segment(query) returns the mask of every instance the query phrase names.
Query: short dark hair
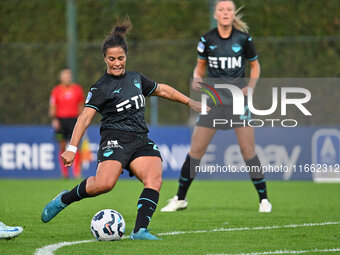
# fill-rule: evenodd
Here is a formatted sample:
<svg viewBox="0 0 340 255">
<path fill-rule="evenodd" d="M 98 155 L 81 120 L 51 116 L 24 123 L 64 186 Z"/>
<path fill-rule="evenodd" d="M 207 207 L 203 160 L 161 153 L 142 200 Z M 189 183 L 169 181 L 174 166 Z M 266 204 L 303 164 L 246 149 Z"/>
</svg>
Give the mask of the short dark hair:
<svg viewBox="0 0 340 255">
<path fill-rule="evenodd" d="M 106 52 L 108 48 L 118 47 L 122 47 L 125 52 L 126 56 L 128 52 L 128 49 L 126 41 L 126 36 L 132 26 L 132 24 L 128 16 L 121 22 L 118 18 L 116 24 L 113 28 L 110 35 L 107 37 L 103 44 L 102 49 L 103 55 L 106 56 Z"/>
</svg>

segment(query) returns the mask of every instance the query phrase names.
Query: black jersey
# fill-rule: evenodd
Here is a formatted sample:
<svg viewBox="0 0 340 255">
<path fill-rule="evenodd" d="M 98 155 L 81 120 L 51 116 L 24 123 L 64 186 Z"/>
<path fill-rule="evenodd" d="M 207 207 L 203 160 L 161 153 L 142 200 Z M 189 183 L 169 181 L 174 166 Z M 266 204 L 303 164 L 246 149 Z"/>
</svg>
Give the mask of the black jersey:
<svg viewBox="0 0 340 255">
<path fill-rule="evenodd" d="M 254 61 L 258 58 L 253 42 L 252 37 L 248 34 L 241 31 L 233 27 L 230 36 L 227 38 L 222 38 L 219 34 L 217 28 L 215 28 L 209 31 L 201 37 L 197 47 L 198 53 L 198 58 L 205 59 L 208 63 L 208 78 L 216 78 L 221 79 L 225 82 L 235 85 L 241 88 L 245 87 L 247 84 L 244 78 L 245 76 L 245 71 L 246 61 Z M 230 105 L 232 101 L 230 92 L 225 90 L 218 90 L 224 104 Z M 211 99 L 209 101 L 209 105 L 213 105 Z"/>
<path fill-rule="evenodd" d="M 144 116 L 145 112 L 145 96 L 150 96 L 157 86 L 157 83 L 147 78 L 138 72 L 130 71 L 121 76 L 115 76 L 105 73 L 90 89 L 85 103 L 85 107 L 91 107 L 97 110 L 102 115 L 100 131 L 110 129 L 143 133 L 147 133 L 148 129 L 146 125 Z"/>
<path fill-rule="evenodd" d="M 217 28 L 212 29 L 201 37 L 197 49 L 199 58 L 207 60 L 208 64 L 208 77 L 213 78 L 243 78 L 245 75 L 245 65 L 247 60 L 250 61 L 257 59 L 257 55 L 255 49 L 252 38 L 249 34 L 243 32 L 233 27 L 230 36 L 227 38 L 222 38 L 219 34 Z"/>
</svg>

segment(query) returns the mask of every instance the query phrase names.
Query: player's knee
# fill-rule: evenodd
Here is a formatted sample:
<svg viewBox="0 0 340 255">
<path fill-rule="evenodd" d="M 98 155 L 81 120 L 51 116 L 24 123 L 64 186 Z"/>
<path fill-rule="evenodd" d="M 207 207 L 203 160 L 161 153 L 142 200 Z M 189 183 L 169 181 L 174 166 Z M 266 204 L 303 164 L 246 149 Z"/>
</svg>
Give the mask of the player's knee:
<svg viewBox="0 0 340 255">
<path fill-rule="evenodd" d="M 204 148 L 200 147 L 194 146 L 190 148 L 189 155 L 194 158 L 198 159 L 202 158 L 206 151 L 206 148 Z"/>
<path fill-rule="evenodd" d="M 255 151 L 253 147 L 251 146 L 242 146 L 241 148 L 241 152 L 244 159 L 249 159 L 253 157 L 254 157 L 255 153 Z"/>
<path fill-rule="evenodd" d="M 108 180 L 104 180 L 97 183 L 97 188 L 99 193 L 106 193 L 112 190 L 115 185 L 116 184 L 112 181 Z"/>
<path fill-rule="evenodd" d="M 159 176 L 149 177 L 144 180 L 144 185 L 146 188 L 150 188 L 155 190 L 159 192 L 161 188 L 162 184 L 162 177 L 160 174 Z"/>
</svg>

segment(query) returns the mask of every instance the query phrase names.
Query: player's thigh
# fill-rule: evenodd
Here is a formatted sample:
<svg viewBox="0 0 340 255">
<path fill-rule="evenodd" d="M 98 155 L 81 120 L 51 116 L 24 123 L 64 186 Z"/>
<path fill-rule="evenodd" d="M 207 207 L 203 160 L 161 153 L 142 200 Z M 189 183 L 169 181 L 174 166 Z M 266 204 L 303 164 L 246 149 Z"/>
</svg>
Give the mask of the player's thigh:
<svg viewBox="0 0 340 255">
<path fill-rule="evenodd" d="M 189 154 L 191 157 L 199 159 L 203 157 L 211 140 L 215 134 L 216 133 L 216 129 L 205 127 L 199 126 L 195 126 L 192 136 L 191 141 L 191 145 L 190 149 Z"/>
<path fill-rule="evenodd" d="M 130 164 L 130 169 L 135 176 L 144 184 L 145 188 L 149 188 L 154 189 L 158 191 L 160 190 L 162 182 L 162 162 L 160 158 L 156 156 L 144 156 L 134 159 Z"/>
<path fill-rule="evenodd" d="M 249 159 L 255 156 L 255 141 L 254 128 L 252 127 L 240 127 L 234 129 L 239 143 L 242 154 L 245 159 Z"/>
<path fill-rule="evenodd" d="M 122 165 L 121 163 L 115 160 L 107 160 L 99 163 L 94 181 L 96 182 L 94 183 L 99 189 L 108 190 L 112 189 L 115 185 L 123 170 Z"/>
</svg>

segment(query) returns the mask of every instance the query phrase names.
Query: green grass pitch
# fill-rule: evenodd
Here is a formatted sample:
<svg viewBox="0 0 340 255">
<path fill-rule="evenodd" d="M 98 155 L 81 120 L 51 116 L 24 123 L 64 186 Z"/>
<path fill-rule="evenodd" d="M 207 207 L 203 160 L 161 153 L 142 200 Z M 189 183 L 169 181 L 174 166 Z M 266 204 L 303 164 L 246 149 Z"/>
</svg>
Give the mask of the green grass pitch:
<svg viewBox="0 0 340 255">
<path fill-rule="evenodd" d="M 187 209 L 174 213 L 161 213 L 160 210 L 175 193 L 177 189 L 177 180 L 165 180 L 163 185 L 157 210 L 149 226 L 154 234 L 182 231 L 185 233 L 174 235 L 163 235 L 161 241 L 134 241 L 126 239 L 116 242 L 90 242 L 62 247 L 56 250 L 53 254 L 217 254 L 261 253 L 271 251 L 302 251 L 339 249 L 329 254 L 340 253 L 340 188 L 340 184 L 318 184 L 311 182 L 291 182 L 269 181 L 267 185 L 270 199 L 273 205 L 273 212 L 269 214 L 258 214 L 258 199 L 254 188 L 250 181 L 206 181 L 198 180 L 194 182 L 188 196 L 189 205 Z M 11 226 L 24 226 L 24 231 L 19 237 L 9 240 L 0 239 L 0 254 L 34 254 L 38 248 L 53 244 L 94 239 L 90 230 L 90 221 L 97 211 L 108 208 L 117 210 L 123 215 L 127 226 L 125 237 L 130 234 L 134 226 L 137 208 L 137 200 L 143 188 L 141 184 L 134 180 L 119 180 L 114 190 L 106 194 L 74 203 L 63 211 L 48 224 L 41 223 L 40 216 L 43 207 L 62 190 L 72 188 L 79 182 L 72 180 L 9 180 L 1 179 L 0 184 L 0 221 Z M 301 226 L 302 224 L 332 222 L 334 224 L 313 226 Z M 209 231 L 222 228 L 227 229 L 238 229 L 233 231 Z M 267 228 L 251 229 L 257 227 L 268 227 L 279 226 L 278 228 Z M 296 227 L 281 227 L 296 224 Z M 321 254 L 307 252 L 304 254 Z M 207 232 L 197 232 L 201 230 L 207 230 Z"/>
</svg>

